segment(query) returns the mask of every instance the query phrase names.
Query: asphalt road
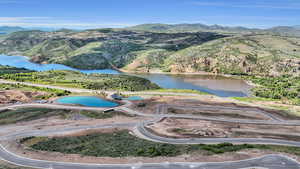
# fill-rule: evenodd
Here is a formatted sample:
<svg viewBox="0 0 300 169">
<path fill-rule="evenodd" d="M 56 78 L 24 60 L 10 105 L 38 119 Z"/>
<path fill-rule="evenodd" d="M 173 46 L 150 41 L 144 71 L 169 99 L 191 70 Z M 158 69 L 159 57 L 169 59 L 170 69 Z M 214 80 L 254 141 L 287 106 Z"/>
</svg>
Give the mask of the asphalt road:
<svg viewBox="0 0 300 169">
<path fill-rule="evenodd" d="M 152 141 L 165 143 L 176 144 L 215 144 L 222 143 L 226 142 L 236 144 L 263 144 L 280 145 L 293 146 L 300 147 L 300 142 L 295 141 L 291 141 L 276 139 L 256 138 L 197 138 L 179 139 L 167 138 L 155 135 L 147 130 L 144 126 L 148 124 L 146 123 L 137 126 L 138 135 L 140 135 L 145 139 L 151 140 Z M 148 122 L 151 123 L 153 122 Z"/>
<path fill-rule="evenodd" d="M 0 146 L 0 157 L 4 160 L 16 165 L 31 167 L 35 168 L 70 169 L 238 169 L 245 168 L 262 167 L 270 169 L 300 169 L 300 164 L 293 160 L 287 157 L 278 155 L 269 155 L 259 158 L 252 159 L 233 162 L 208 163 L 169 163 L 167 162 L 163 163 L 141 164 L 143 163 L 129 164 L 91 164 L 77 163 L 57 162 L 38 160 L 30 159 L 15 155 L 6 150 L 3 146 Z"/>
<path fill-rule="evenodd" d="M 198 139 L 194 138 L 190 139 L 178 139 L 166 138 L 154 135 L 145 128 L 148 124 L 158 122 L 161 118 L 168 117 L 187 118 L 208 120 L 217 121 L 223 121 L 241 123 L 261 124 L 280 125 L 285 125 L 300 126 L 299 121 L 282 121 L 273 116 L 268 116 L 272 119 L 267 121 L 263 120 L 244 120 L 221 118 L 214 118 L 188 115 L 156 114 L 147 114 L 132 110 L 126 107 L 131 104 L 127 101 L 125 105 L 117 108 L 116 109 L 122 110 L 130 114 L 132 114 L 149 117 L 153 117 L 153 120 L 137 123 L 122 123 L 118 124 L 116 123 L 108 125 L 82 126 L 50 130 L 39 130 L 23 131 L 19 133 L 14 133 L 0 137 L 0 140 L 7 140 L 30 136 L 44 136 L 67 132 L 101 128 L 122 127 L 136 127 L 137 134 L 143 138 L 154 141 L 176 144 L 198 144 L 202 143 L 209 144 L 225 142 L 238 143 L 263 144 L 274 144 L 294 146 L 300 147 L 300 142 L 272 139 L 242 138 L 212 138 Z M 74 169 L 186 169 L 190 168 L 201 169 L 235 169 L 259 167 L 274 169 L 300 169 L 300 164 L 297 162 L 287 157 L 278 155 L 269 155 L 259 158 L 233 162 L 207 163 L 167 163 L 169 162 L 162 163 L 144 164 L 140 163 L 136 164 L 89 164 L 71 163 L 46 161 L 31 159 L 19 156 L 10 152 L 0 145 L 0 159 L 20 166 L 24 166 L 36 168 Z M 103 108 L 98 108 L 75 106 L 48 104 L 26 104 L 22 105 L 13 105 L 6 107 L 1 107 L 0 111 L 10 108 L 31 107 L 43 107 L 59 109 L 73 109 L 96 110 L 103 110 Z M 23 84 L 43 87 L 63 89 L 75 92 L 95 92 L 91 90 L 62 88 L 54 86 L 29 84 L 30 83 L 23 83 Z M 0 83 L 7 81 L 0 80 Z M 9 83 L 19 83 L 17 82 L 6 82 Z M 166 93 L 169 94 L 179 94 L 177 93 Z M 191 95 L 198 95 L 196 94 L 188 94 Z"/>
</svg>

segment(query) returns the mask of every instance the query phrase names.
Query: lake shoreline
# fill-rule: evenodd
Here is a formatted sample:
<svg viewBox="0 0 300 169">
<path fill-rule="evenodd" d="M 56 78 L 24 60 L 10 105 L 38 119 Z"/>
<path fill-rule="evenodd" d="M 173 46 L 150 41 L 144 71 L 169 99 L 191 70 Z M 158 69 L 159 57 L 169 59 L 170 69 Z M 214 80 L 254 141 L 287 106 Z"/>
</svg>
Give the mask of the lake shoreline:
<svg viewBox="0 0 300 169">
<path fill-rule="evenodd" d="M 155 71 L 148 73 L 143 72 L 139 72 L 127 71 L 123 69 L 113 69 L 91 70 L 83 70 L 74 68 L 61 64 L 39 64 L 32 62 L 24 56 L 14 56 L 0 55 L 0 64 L 5 65 L 21 68 L 21 67 L 41 72 L 41 71 L 58 70 L 69 70 L 78 71 L 85 74 L 91 74 L 95 73 L 104 74 L 121 74 L 141 77 L 147 79 L 163 88 L 184 89 L 196 90 L 216 95 L 222 97 L 248 97 L 249 95 L 248 89 L 251 87 L 246 81 L 233 75 L 220 74 L 216 74 L 208 72 L 189 72 L 185 73 L 171 72 L 161 72 Z M 195 82 L 189 82 L 190 80 Z"/>
</svg>

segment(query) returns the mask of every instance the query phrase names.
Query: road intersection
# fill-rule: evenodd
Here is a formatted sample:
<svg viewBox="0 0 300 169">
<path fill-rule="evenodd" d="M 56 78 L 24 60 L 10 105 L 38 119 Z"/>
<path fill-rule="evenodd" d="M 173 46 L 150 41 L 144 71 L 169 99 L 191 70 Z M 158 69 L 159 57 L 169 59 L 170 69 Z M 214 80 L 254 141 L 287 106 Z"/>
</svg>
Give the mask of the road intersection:
<svg viewBox="0 0 300 169">
<path fill-rule="evenodd" d="M 227 142 L 233 143 L 266 144 L 283 145 L 300 147 L 300 142 L 275 139 L 241 138 L 201 138 L 179 139 L 175 139 L 158 136 L 149 131 L 146 126 L 167 117 L 197 119 L 228 122 L 239 123 L 260 124 L 281 125 L 300 126 L 300 122 L 293 120 L 282 120 L 273 115 L 265 114 L 263 115 L 270 117 L 272 120 L 251 120 L 223 118 L 216 118 L 192 115 L 168 114 L 159 111 L 165 109 L 158 106 L 158 113 L 152 114 L 148 114 L 130 109 L 130 101 L 124 101 L 124 104 L 114 109 L 127 113 L 145 117 L 153 118 L 151 120 L 129 123 L 115 123 L 107 125 L 98 125 L 70 127 L 66 127 L 61 129 L 45 130 L 34 130 L 30 129 L 1 136 L 0 141 L 14 140 L 30 136 L 46 136 L 64 133 L 95 129 L 113 128 L 120 127 L 130 127 L 135 128 L 134 133 L 141 138 L 157 142 L 161 142 L 173 144 L 211 144 Z M 300 169 L 300 163 L 288 157 L 279 155 L 269 155 L 258 158 L 232 162 L 210 163 L 160 163 L 144 164 L 140 163 L 136 164 L 88 164 L 80 163 L 58 162 L 39 160 L 31 159 L 14 154 L 5 148 L 4 145 L 0 145 L 0 159 L 16 165 L 37 168 L 73 169 L 167 169 L 181 169 L 185 168 L 206 169 L 236 169 L 254 167 L 261 167 L 273 169 L 281 169 L 285 168 L 290 169 Z M 11 105 L 0 107 L 0 111 L 11 109 L 31 107 L 41 107 L 57 109 L 93 110 L 100 111 L 106 110 L 104 108 L 86 107 L 69 105 L 51 104 L 38 104 L 27 104 Z M 92 92 L 94 91 L 83 89 L 69 89 L 57 87 L 54 87 L 75 92 Z M 40 87 L 45 87 L 45 85 L 37 85 Z M 0 83 L 3 82 L 12 83 L 5 81 L 0 81 Z M 27 83 L 26 83 L 26 85 L 32 85 Z"/>
</svg>

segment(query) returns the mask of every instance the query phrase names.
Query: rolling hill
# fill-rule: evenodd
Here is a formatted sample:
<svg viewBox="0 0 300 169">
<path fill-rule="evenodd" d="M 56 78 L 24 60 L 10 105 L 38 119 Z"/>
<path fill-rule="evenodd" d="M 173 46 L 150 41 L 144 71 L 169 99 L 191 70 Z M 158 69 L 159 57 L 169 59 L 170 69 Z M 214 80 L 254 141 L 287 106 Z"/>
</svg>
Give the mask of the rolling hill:
<svg viewBox="0 0 300 169">
<path fill-rule="evenodd" d="M 218 26 L 213 26 L 182 24 L 176 26 L 176 29 L 181 31 L 169 31 L 174 29 L 172 25 L 141 25 L 130 29 L 98 29 L 81 31 L 61 30 L 51 32 L 37 31 L 23 31 L 11 33 L 4 39 L 0 40 L 0 53 L 11 55 L 21 55 L 28 56 L 33 62 L 42 63 L 58 63 L 81 69 L 100 69 L 109 68 L 120 69 L 125 71 L 148 72 L 171 72 L 175 73 L 198 72 L 210 72 L 232 74 L 258 74 L 262 75 L 299 74 L 300 70 L 300 38 L 288 36 L 284 36 L 268 32 L 259 32 L 256 30 L 240 27 L 230 28 Z M 169 30 L 167 31 L 152 31 L 152 29 L 161 30 Z M 195 30 L 188 32 L 182 31 L 188 29 Z M 210 30 L 210 32 L 204 32 L 204 30 Z M 232 33 L 228 33 L 229 28 Z"/>
</svg>

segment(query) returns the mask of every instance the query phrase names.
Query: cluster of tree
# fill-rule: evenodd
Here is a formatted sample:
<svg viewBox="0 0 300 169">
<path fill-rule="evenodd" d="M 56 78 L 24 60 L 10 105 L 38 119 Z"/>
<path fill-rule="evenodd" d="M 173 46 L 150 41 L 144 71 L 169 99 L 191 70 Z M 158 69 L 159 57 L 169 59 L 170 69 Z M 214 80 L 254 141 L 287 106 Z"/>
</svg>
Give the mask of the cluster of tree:
<svg viewBox="0 0 300 169">
<path fill-rule="evenodd" d="M 88 75 L 77 72 L 71 71 L 49 71 L 45 72 L 35 72 L 27 73 L 5 74 L 1 75 L 0 77 L 6 79 L 24 82 L 42 83 L 45 84 L 68 86 L 70 87 L 91 89 L 98 90 L 112 90 L 135 91 L 139 91 L 155 89 L 159 89 L 160 87 L 150 81 L 146 79 L 134 76 L 122 75 L 97 74 Z"/>
<path fill-rule="evenodd" d="M 283 98 L 290 99 L 294 99 L 299 100 L 300 98 L 300 77 L 288 75 L 282 75 L 284 76 L 274 77 L 254 77 L 256 76 L 246 77 L 254 83 L 258 85 L 258 86 L 253 89 L 253 92 L 255 96 L 266 98 L 279 99 L 285 99 Z"/>
<path fill-rule="evenodd" d="M 7 74 L 22 73 L 34 72 L 34 71 L 23 68 L 19 68 L 7 66 L 4 66 L 0 65 L 0 75 Z"/>
</svg>

